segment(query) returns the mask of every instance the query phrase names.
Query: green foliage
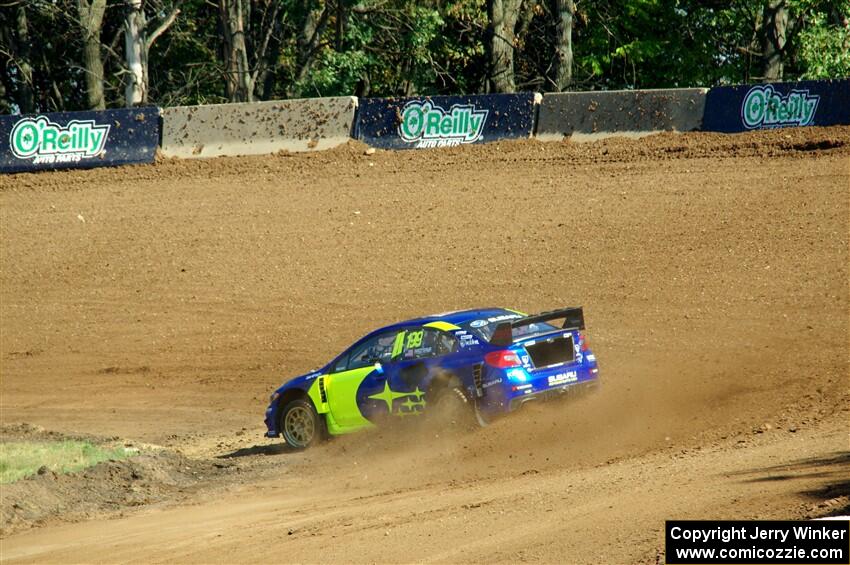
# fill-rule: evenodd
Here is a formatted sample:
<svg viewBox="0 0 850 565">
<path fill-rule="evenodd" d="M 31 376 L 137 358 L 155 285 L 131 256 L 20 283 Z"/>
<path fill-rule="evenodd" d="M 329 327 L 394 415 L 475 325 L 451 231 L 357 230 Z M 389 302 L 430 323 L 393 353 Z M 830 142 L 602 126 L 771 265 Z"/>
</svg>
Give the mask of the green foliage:
<svg viewBox="0 0 850 565">
<path fill-rule="evenodd" d="M 0 484 L 10 483 L 35 474 L 42 466 L 58 473 L 69 473 L 84 469 L 110 459 L 124 459 L 137 451 L 120 447 L 103 447 L 85 441 L 63 440 L 61 441 L 16 441 L 0 443 Z"/>
<path fill-rule="evenodd" d="M 299 91 L 305 96 L 331 96 L 347 94 L 354 92 L 357 83 L 366 70 L 374 65 L 374 58 L 362 49 L 353 50 L 345 52 L 338 52 L 332 49 L 327 49 L 317 64 L 315 69 L 303 83 L 298 84 Z"/>
<path fill-rule="evenodd" d="M 359 3 L 357 9 L 348 14 L 340 46 L 328 41 L 322 48 L 313 72 L 297 89 L 305 94 L 326 96 L 353 93 L 360 82 L 368 83 L 368 95 L 400 95 L 439 90 L 446 82 L 452 82 L 458 66 L 467 64 L 478 46 L 463 42 L 446 35 L 446 29 L 470 17 L 469 2 L 452 2 L 438 7 L 437 3 L 422 2 L 418 4 L 403 0 L 369 0 Z M 445 80 L 447 70 L 453 79 Z M 483 46 L 478 51 L 483 54 Z"/>
<path fill-rule="evenodd" d="M 167 33 L 154 43 L 149 54 L 150 100 L 164 106 L 225 103 L 221 64 L 219 59 L 218 10 L 204 0 L 187 0 L 180 5 L 181 13 Z"/>
<path fill-rule="evenodd" d="M 257 77 L 254 98 L 284 98 L 292 96 L 451 94 L 486 92 L 488 65 L 486 49 L 488 0 L 243 0 L 246 11 L 246 35 L 251 69 L 268 69 Z M 576 0 L 573 29 L 573 89 L 666 88 L 750 82 L 760 71 L 760 36 L 766 0 Z M 86 108 L 81 34 L 74 0 L 12 0 L 0 8 L 0 44 L 5 45 L 0 107 L 13 112 L 26 98 L 23 58 L 28 55 L 35 112 Z M 145 0 L 144 6 L 152 29 L 179 3 L 180 13 L 172 26 L 155 42 L 149 54 L 150 102 L 161 106 L 226 102 L 220 0 Z M 783 55 L 785 80 L 850 76 L 850 0 L 787 0 L 788 40 Z M 547 90 L 551 86 L 556 22 L 551 0 L 524 0 L 517 21 L 515 52 L 515 83 L 523 90 Z M 123 106 L 124 63 L 123 58 L 123 0 L 109 0 L 101 36 L 108 106 Z M 322 14 L 314 47 L 305 63 L 303 37 L 308 14 Z M 29 22 L 29 50 L 20 48 L 17 25 L 19 10 L 24 10 Z M 263 62 L 256 55 L 266 36 L 271 40 Z M 265 19 L 275 6 L 275 19 Z"/>
<path fill-rule="evenodd" d="M 86 105 L 84 87 L 70 87 L 83 84 L 84 78 L 81 61 L 82 43 L 79 36 L 63 36 L 61 31 L 73 28 L 76 24 L 74 8 L 70 0 L 33 0 L 24 7 L 29 30 L 29 62 L 33 71 L 29 86 L 33 90 L 35 108 L 44 111 L 57 111 L 79 109 Z M 24 79 L 17 56 L 24 47 L 17 33 L 19 5 L 0 6 L 0 30 L 8 33 L 8 37 L 0 36 L 0 61 L 4 60 L 2 80 L 12 103 L 19 104 L 23 96 Z"/>
<path fill-rule="evenodd" d="M 850 0 L 825 1 L 821 0 L 798 0 L 794 3 L 799 12 L 803 13 L 807 20 L 797 39 L 802 78 L 819 79 L 850 76 L 850 21 Z"/>
<path fill-rule="evenodd" d="M 742 82 L 746 76 L 748 46 L 752 41 L 755 19 L 754 2 L 743 0 L 728 2 L 707 2 L 699 0 L 601 0 L 582 7 L 575 35 L 576 65 L 575 76 L 579 85 L 588 88 L 654 88 L 706 86 L 723 82 Z"/>
<path fill-rule="evenodd" d="M 850 76 L 850 31 L 846 28 L 832 28 L 821 25 L 816 25 L 801 32 L 800 42 L 801 46 L 800 56 L 806 69 L 801 77 L 809 79 L 821 79 Z"/>
</svg>

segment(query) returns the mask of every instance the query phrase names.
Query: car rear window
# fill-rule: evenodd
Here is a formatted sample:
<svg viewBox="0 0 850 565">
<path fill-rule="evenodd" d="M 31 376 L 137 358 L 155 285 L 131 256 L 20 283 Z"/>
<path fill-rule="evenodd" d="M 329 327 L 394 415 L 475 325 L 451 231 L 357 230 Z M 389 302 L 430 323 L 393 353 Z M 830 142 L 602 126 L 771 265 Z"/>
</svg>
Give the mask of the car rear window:
<svg viewBox="0 0 850 565">
<path fill-rule="evenodd" d="M 460 324 L 465 330 L 467 330 L 489 342 L 498 325 L 501 323 L 522 318 L 523 317 L 515 314 L 506 314 L 483 319 L 474 320 Z M 514 339 L 528 337 L 533 335 L 545 333 L 557 330 L 556 326 L 543 322 L 539 322 L 521 326 L 514 328 L 512 334 Z"/>
</svg>

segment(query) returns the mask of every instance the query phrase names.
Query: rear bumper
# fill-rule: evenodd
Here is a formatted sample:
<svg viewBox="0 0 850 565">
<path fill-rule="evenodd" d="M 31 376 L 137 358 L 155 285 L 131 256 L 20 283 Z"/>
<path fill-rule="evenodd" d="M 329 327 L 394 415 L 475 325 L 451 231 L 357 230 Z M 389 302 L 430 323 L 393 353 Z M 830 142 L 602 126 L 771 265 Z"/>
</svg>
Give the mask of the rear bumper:
<svg viewBox="0 0 850 565">
<path fill-rule="evenodd" d="M 599 386 L 599 371 L 595 363 L 554 368 L 531 373 L 514 369 L 501 369 L 488 373 L 483 388 L 483 394 L 478 396 L 477 407 L 484 413 L 496 416 L 516 410 L 523 404 L 532 400 L 544 400 L 566 394 L 577 395 L 593 390 Z"/>
<path fill-rule="evenodd" d="M 599 387 L 598 379 L 594 379 L 557 387 L 553 387 L 548 389 L 519 396 L 510 399 L 508 407 L 508 411 L 515 411 L 528 401 L 549 400 L 562 397 L 566 395 L 578 397 L 594 391 Z"/>
</svg>

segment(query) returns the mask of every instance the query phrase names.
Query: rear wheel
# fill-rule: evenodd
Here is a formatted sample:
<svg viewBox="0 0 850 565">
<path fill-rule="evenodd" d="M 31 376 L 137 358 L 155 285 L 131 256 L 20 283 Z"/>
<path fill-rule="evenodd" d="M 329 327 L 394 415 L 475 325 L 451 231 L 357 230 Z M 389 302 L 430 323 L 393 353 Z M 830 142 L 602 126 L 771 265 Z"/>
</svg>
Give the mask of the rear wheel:
<svg viewBox="0 0 850 565">
<path fill-rule="evenodd" d="M 449 385 L 438 393 L 434 401 L 433 416 L 441 425 L 456 429 L 468 429 L 487 426 L 489 422 L 484 418 L 462 387 L 458 385 Z"/>
<path fill-rule="evenodd" d="M 476 405 L 473 410 L 476 422 L 480 428 L 487 427 L 492 421 L 494 417 L 482 413 Z"/>
<path fill-rule="evenodd" d="M 296 449 L 305 449 L 318 442 L 323 436 L 323 427 L 319 416 L 311 402 L 303 397 L 288 402 L 282 410 L 280 419 L 282 435 L 287 444 Z"/>
</svg>

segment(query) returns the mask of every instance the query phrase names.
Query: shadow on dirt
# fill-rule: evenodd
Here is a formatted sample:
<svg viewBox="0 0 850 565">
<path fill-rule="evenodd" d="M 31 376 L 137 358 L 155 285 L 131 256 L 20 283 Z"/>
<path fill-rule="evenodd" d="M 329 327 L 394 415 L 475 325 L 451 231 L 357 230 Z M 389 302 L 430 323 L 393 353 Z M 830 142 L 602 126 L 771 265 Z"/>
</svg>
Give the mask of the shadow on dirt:
<svg viewBox="0 0 850 565">
<path fill-rule="evenodd" d="M 850 514 L 850 456 L 850 452 L 841 451 L 824 457 L 809 458 L 792 462 L 788 464 L 762 468 L 743 473 L 739 475 L 758 475 L 743 481 L 747 483 L 790 480 L 806 478 L 821 478 L 825 482 L 821 487 L 799 492 L 804 496 L 812 500 L 813 504 L 809 509 L 811 517 L 818 517 Z"/>
<path fill-rule="evenodd" d="M 761 468 L 739 473 L 739 475 L 764 475 L 748 479 L 744 482 L 759 482 L 811 477 L 837 475 L 846 476 L 850 475 L 850 452 L 840 451 L 827 456 L 803 459 L 785 464 Z"/>
<path fill-rule="evenodd" d="M 240 448 L 228 453 L 217 455 L 215 459 L 229 459 L 243 457 L 262 455 L 280 455 L 298 453 L 303 450 L 293 448 L 286 444 L 282 443 L 267 445 L 257 445 L 249 447 Z"/>
</svg>

